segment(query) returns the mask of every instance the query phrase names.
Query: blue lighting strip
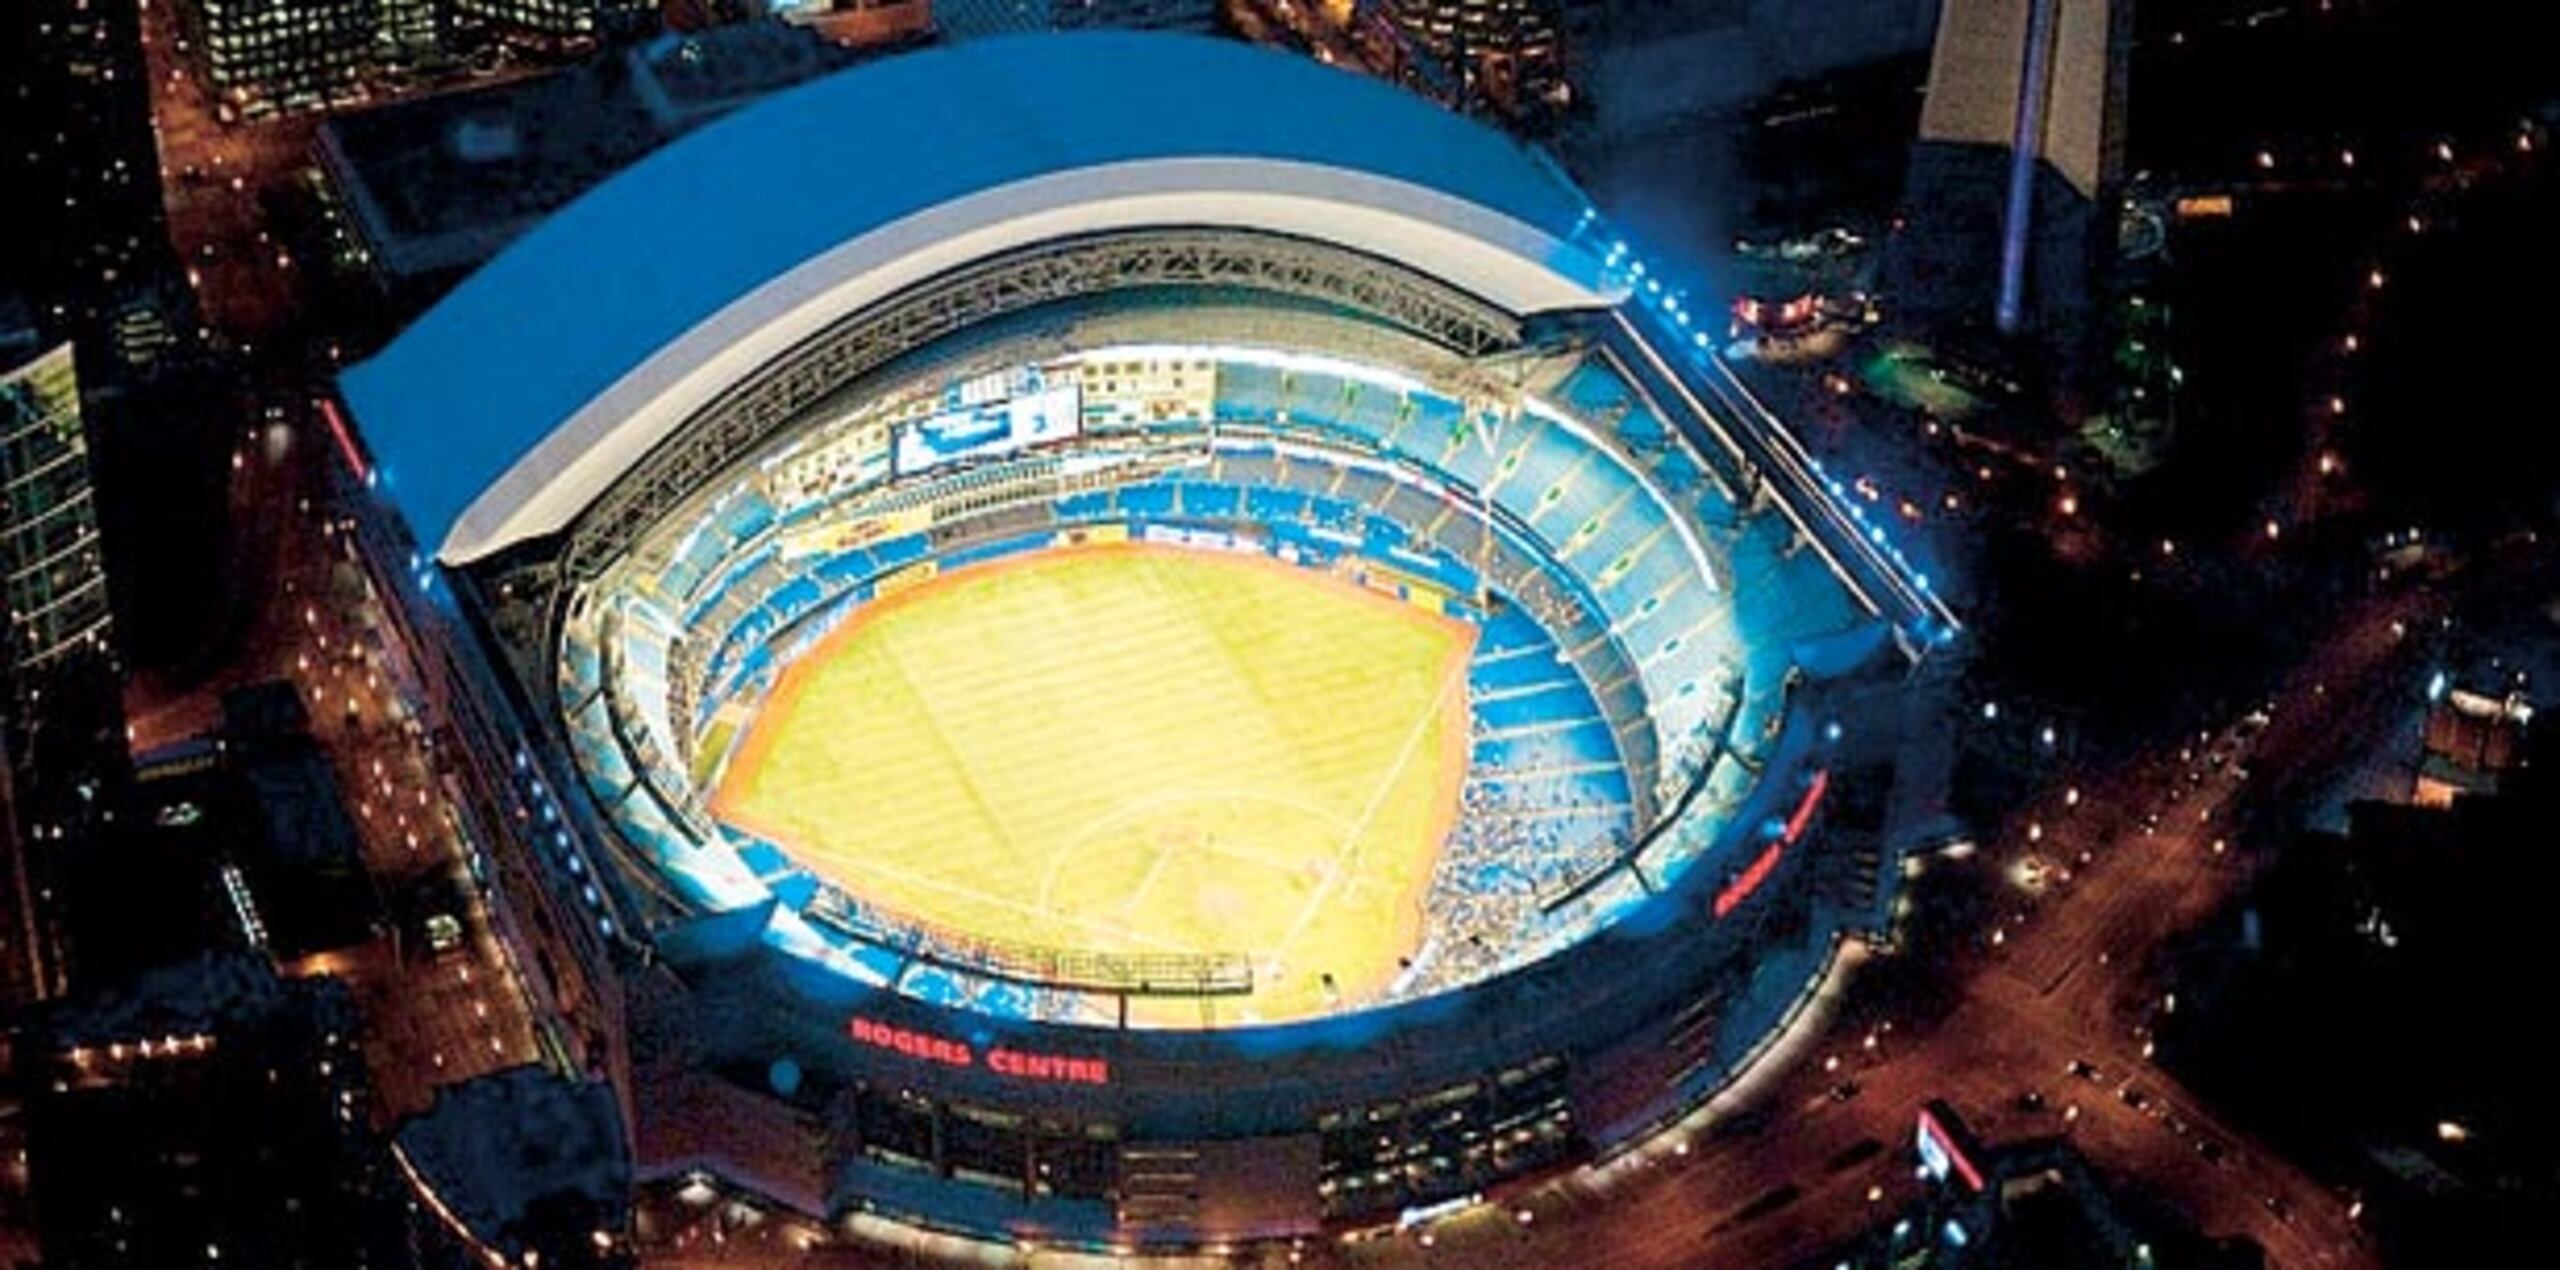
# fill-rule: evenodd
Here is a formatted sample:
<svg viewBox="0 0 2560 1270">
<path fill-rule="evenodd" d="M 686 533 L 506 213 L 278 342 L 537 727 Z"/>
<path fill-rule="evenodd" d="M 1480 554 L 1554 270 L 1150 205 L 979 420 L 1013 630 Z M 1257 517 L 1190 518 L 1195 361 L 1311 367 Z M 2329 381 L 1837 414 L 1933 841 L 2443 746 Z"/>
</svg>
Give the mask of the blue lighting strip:
<svg viewBox="0 0 2560 1270">
<path fill-rule="evenodd" d="M 1774 461 L 1758 463 L 1767 477 L 1784 480 L 1817 504 L 1814 519 L 1828 524 L 1836 541 L 1827 547 L 1850 554 L 1881 583 L 1898 628 L 1925 646 L 1952 642 L 1963 626 L 1936 592 L 1928 573 L 1914 565 L 1881 518 L 1872 517 L 1776 417 L 1741 385 L 1717 354 L 1713 335 L 1696 328 L 1696 311 L 1688 288 L 1666 281 L 1660 270 L 1648 266 L 1623 238 L 1608 236 L 1595 210 L 1584 210 L 1574 236 L 1584 246 L 1601 252 L 1604 281 L 1625 288 L 1634 308 L 1672 338 L 1672 358 L 1686 354 L 1687 368 L 1730 412 L 1723 422 L 1739 431 L 1748 430 Z"/>
</svg>

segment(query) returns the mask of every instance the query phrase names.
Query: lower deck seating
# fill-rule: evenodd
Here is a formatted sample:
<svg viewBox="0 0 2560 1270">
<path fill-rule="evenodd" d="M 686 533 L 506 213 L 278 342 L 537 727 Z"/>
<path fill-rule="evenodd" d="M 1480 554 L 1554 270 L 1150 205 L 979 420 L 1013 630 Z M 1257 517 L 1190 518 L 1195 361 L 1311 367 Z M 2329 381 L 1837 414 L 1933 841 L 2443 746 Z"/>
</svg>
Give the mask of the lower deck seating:
<svg viewBox="0 0 2560 1270">
<path fill-rule="evenodd" d="M 689 727 L 703 728 L 721 703 L 769 681 L 775 660 L 869 596 L 880 577 L 933 556 L 947 569 L 1045 544 L 1056 527 L 1103 523 L 1248 524 L 1310 564 L 1354 554 L 1441 581 L 1481 629 L 1469 672 L 1471 735 L 1460 817 L 1428 894 L 1430 941 L 1400 992 L 1414 996 L 1467 978 L 1606 912 L 1586 902 L 1551 911 L 1542 905 L 1624 851 L 1661 796 L 1662 771 L 1706 772 L 1704 803 L 1729 806 L 1749 787 L 1748 769 L 1699 739 L 1708 723 L 1731 718 L 1746 739 L 1780 709 L 1787 647 L 1797 638 L 1856 620 L 1848 600 L 1792 542 L 1781 517 L 1739 510 L 1720 476 L 1606 375 L 1568 374 L 1554 396 L 1581 424 L 1535 410 L 1500 411 L 1305 370 L 1222 365 L 1214 415 L 1221 431 L 1171 424 L 1195 457 L 1142 470 L 1104 469 L 1117 484 L 1040 496 L 1033 517 L 997 509 L 993 470 L 953 469 L 951 506 L 931 507 L 933 527 L 846 550 L 784 556 L 776 528 L 811 519 L 805 502 L 780 513 L 750 485 L 714 504 L 666 560 L 653 589 L 667 600 L 639 639 L 564 640 L 564 685 L 622 680 L 622 691 L 665 696 L 676 679 L 688 682 Z M 837 932 L 824 938 L 868 969 L 916 994 L 1000 1014 L 1093 1021 L 1103 1005 L 1080 994 L 1025 987 Z M 677 851 L 686 830 L 638 786 L 669 755 L 643 752 L 636 768 L 602 691 L 569 725 L 589 781 L 646 851 Z M 738 858 L 762 885 L 797 906 L 822 888 L 769 844 L 752 844 Z M 1708 531 L 1673 523 L 1674 507 L 1699 509 Z M 1596 419 L 1617 430 L 1605 446 L 1584 430 Z M 1648 852 L 1648 866 L 1690 848 Z M 984 537 L 1002 515 L 1008 536 Z"/>
</svg>

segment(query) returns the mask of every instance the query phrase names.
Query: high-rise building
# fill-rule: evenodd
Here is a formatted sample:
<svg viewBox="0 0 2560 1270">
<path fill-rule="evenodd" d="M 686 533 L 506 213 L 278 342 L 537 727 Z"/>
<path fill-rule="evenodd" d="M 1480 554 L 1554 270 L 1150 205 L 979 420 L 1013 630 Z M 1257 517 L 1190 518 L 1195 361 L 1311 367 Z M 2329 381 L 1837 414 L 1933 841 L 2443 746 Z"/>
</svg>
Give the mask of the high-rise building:
<svg viewBox="0 0 2560 1270">
<path fill-rule="evenodd" d="M 6 598 L 7 627 L 0 645 L 0 755 L 4 755 L 7 867 L 0 883 L 12 905 L 0 938 L 0 984 L 13 1000 L 39 999 L 60 991 L 66 974 L 55 904 L 63 860 L 108 818 L 124 757 L 120 693 L 106 581 L 93 502 L 79 381 L 71 346 L 66 343 L 0 375 L 0 598 Z"/>
<path fill-rule="evenodd" d="M 65 343 L 0 378 L 0 564 L 10 571 L 0 585 L 8 613 L 7 661 L 12 677 L 24 682 L 65 661 L 106 652 L 110 623 L 73 348 Z"/>
<path fill-rule="evenodd" d="M 1535 121 L 1565 104 L 1565 61 L 1557 6 L 1553 0 L 1383 0 L 1383 14 L 1409 41 L 1443 62 L 1466 105 L 1483 104 L 1514 120 Z"/>
<path fill-rule="evenodd" d="M 241 113 L 252 115 L 325 106 L 350 94 L 374 65 L 386 7 L 384 0 L 194 0 L 182 8 L 209 87 Z M 415 6 L 395 4 L 386 6 L 406 16 Z"/>
<path fill-rule="evenodd" d="M 183 0 L 180 10 L 201 72 L 226 103 L 244 116 L 323 107 L 360 98 L 388 72 L 449 69 L 460 55 L 494 52 L 493 43 L 548 56 L 581 56 L 612 40 L 656 30 L 660 21 L 657 0 Z"/>
<path fill-rule="evenodd" d="M 24 54 L 0 81 L 0 190 L 5 190 L 13 250 L 0 255 L 0 547 L 7 618 L 0 630 L 0 1003 L 26 1002 L 60 993 L 69 973 L 59 913 L 60 863 L 103 827 L 126 766 L 119 672 L 90 480 L 89 435 L 100 406 L 167 368 L 193 324 L 182 273 L 168 242 L 137 6 L 81 0 L 23 0 L 0 6 L 0 47 Z"/>
<path fill-rule="evenodd" d="M 379 0 L 379 34 L 378 55 L 388 65 L 431 63 L 447 50 L 451 6 L 447 0 Z"/>
<path fill-rule="evenodd" d="M 510 42 L 558 52 L 580 52 L 611 36 L 651 26 L 656 22 L 657 0 L 453 0 L 454 13 L 464 22 L 476 24 Z"/>
<path fill-rule="evenodd" d="M 16 291 L 24 302 L 23 323 L 51 338 L 103 336 L 129 316 L 137 298 L 154 298 L 178 273 L 165 226 L 146 73 L 135 6 L 75 0 L 15 0 L 0 6 L 0 48 L 10 51 L 11 70 L 0 78 L 0 189 L 5 191 L 11 250 L 0 256 L 0 294 Z"/>
</svg>

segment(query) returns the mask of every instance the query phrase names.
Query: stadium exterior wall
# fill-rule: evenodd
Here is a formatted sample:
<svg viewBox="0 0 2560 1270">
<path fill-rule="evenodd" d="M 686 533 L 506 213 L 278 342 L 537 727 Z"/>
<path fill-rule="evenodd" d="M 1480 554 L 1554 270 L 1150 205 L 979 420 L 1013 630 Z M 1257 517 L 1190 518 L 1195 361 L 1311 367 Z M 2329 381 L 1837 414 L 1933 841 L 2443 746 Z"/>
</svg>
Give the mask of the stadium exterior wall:
<svg viewBox="0 0 2560 1270">
<path fill-rule="evenodd" d="M 1823 815 L 1801 851 L 1791 851 L 1752 899 L 1721 919 L 1708 916 L 1724 872 L 1704 868 L 1572 951 L 1447 995 L 1308 1023 L 1202 1032 L 1074 1027 L 1004 1020 L 940 1007 L 824 972 L 763 946 L 745 914 L 714 915 L 660 936 L 663 963 L 688 986 L 675 1017 L 654 1024 L 687 1035 L 688 1062 L 738 1078 L 750 1095 L 795 1105 L 831 1130 L 807 1165 L 838 1180 L 823 1220 L 860 1210 L 981 1238 L 1039 1237 L 1084 1246 L 1267 1239 L 1393 1225 L 1401 1208 L 1515 1185 L 1630 1148 L 1726 1087 L 1802 1003 L 1804 986 L 1854 929 L 1823 903 L 1825 859 L 1847 854 L 1810 838 L 1864 830 Z M 1463 1169 L 1379 1203 L 1346 1206 L 1323 1192 L 1324 1153 L 1291 1149 L 1292 1168 L 1230 1179 L 1198 1178 L 1197 1215 L 1148 1220 L 1125 1210 L 1102 1226 L 1082 1230 L 1076 1200 L 951 1182 L 952 1161 L 937 1158 L 884 1166 L 864 1132 L 866 1099 L 929 1104 L 936 1118 L 1009 1119 L 1102 1133 L 1129 1158 L 1216 1142 L 1297 1147 L 1323 1123 L 1361 1123 L 1372 1108 L 1391 1108 L 1389 1121 L 1364 1130 L 1408 1142 L 1391 1109 L 1497 1085 L 1543 1065 L 1560 1073 L 1567 1139 L 1521 1166 Z M 1827 687 L 1793 717 L 1765 778 L 1730 832 L 1746 841 L 1798 796 L 1809 773 L 1842 757 L 1817 724 Z M 996 1051 L 1098 1062 L 1105 1079 L 1039 1079 L 993 1070 Z M 754 1086 L 783 1062 L 808 1076 L 792 1094 Z M 1262 1225 L 1238 1226 L 1208 1219 L 1219 1208 L 1260 1213 Z M 886 1043 L 892 1034 L 915 1042 L 910 1053 Z M 721 1161 L 687 1158 L 722 1175 Z"/>
</svg>

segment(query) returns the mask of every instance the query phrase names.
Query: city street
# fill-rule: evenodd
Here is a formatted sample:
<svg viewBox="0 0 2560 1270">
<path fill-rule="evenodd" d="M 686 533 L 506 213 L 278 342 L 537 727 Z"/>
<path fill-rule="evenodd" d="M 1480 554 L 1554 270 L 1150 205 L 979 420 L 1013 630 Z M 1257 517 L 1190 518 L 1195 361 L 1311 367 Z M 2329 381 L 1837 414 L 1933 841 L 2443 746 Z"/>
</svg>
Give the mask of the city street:
<svg viewBox="0 0 2560 1270">
<path fill-rule="evenodd" d="M 528 1009 L 463 864 L 463 848 L 431 750 L 431 723 L 418 718 L 406 653 L 393 645 L 397 629 L 383 620 L 328 501 L 328 464 L 338 459 L 315 418 L 244 437 L 232 473 L 233 524 L 241 527 L 231 568 L 254 602 L 238 652 L 213 679 L 176 690 L 138 681 L 128 691 L 129 732 L 137 754 L 200 735 L 218 725 L 222 693 L 276 678 L 296 683 L 363 841 L 366 862 L 397 930 L 389 947 L 355 956 L 324 955 L 287 970 L 340 975 L 356 986 L 367 1016 L 366 1050 L 383 1125 L 427 1108 L 436 1086 L 540 1058 Z M 433 950 L 418 919 L 421 908 L 452 908 L 464 935 L 460 947 Z"/>
<path fill-rule="evenodd" d="M 1442 1255 L 1464 1260 L 1481 1240 L 1521 1241 L 1523 1252 L 1607 1247 L 1606 1265 L 1768 1264 L 1852 1237 L 1896 1209 L 1916 1188 L 1904 1154 L 1920 1102 L 1944 1096 L 1988 1142 L 2066 1132 L 2105 1175 L 2172 1200 L 2206 1233 L 2252 1235 L 2280 1266 L 2344 1266 L 2370 1263 L 2338 1196 L 2222 1124 L 2146 1060 L 2138 1033 L 2152 998 L 2139 978 L 2150 945 L 2202 917 L 2243 877 L 2235 856 L 2211 850 L 2240 787 L 2226 777 L 2170 805 L 2157 834 L 2142 831 L 2139 808 L 2163 806 L 2182 783 L 2183 764 L 2163 762 L 2083 790 L 2084 828 L 2056 817 L 2042 850 L 2053 856 L 2085 843 L 2091 860 L 2031 916 L 2003 930 L 1998 948 L 1967 971 L 1966 1001 L 1924 1036 L 1889 1035 L 1870 1051 L 1857 1036 L 1828 1036 L 1813 1049 L 1838 1056 L 1860 1091 L 1844 1102 L 1824 1092 L 1841 1078 L 1822 1061 L 1805 1063 L 1762 1100 L 1768 1115 L 1729 1137 L 1714 1130 L 1685 1156 L 1662 1153 L 1526 1197 L 1534 1223 L 1455 1223 L 1435 1241 Z M 2349 624 L 2296 673 L 2250 762 L 2253 780 L 2274 779 L 2291 765 L 2316 761 L 2321 742 L 2345 719 L 2408 687 L 2390 676 L 2390 619 L 2402 606 L 2385 605 Z M 1610 1223 L 1603 1214 L 1621 1204 L 1650 1214 L 1643 1224 Z M 1793 1198 L 1765 1215 L 1745 1217 L 1758 1200 L 1785 1191 Z M 2202 1161 L 2195 1143 L 2208 1139 L 2227 1145 L 2219 1164 Z M 1888 1149 L 1841 1168 L 1871 1138 Z M 2033 1091 L 2045 1109 L 2025 1112 L 2018 1100 Z M 2141 1090 L 2145 1106 L 2133 1108 L 2117 1091 Z M 1356 1260 L 1403 1261 L 1408 1240 L 1389 1255 Z M 2270 1213 L 2267 1197 L 2280 1197 L 2289 1219 Z M 2095 1069 L 2087 1078 L 2070 1074 L 2075 1061 Z"/>
<path fill-rule="evenodd" d="M 1997 849 L 2036 833 L 2035 855 L 2065 864 L 2037 898 L 2020 889 L 2017 910 L 1947 970 L 1961 978 L 1961 1001 L 1934 1023 L 1869 1025 L 1852 968 L 1842 1009 L 1809 1011 L 1805 1033 L 1781 1044 L 1766 1075 L 1749 1077 L 1699 1132 L 1683 1127 L 1611 1163 L 1508 1194 L 1432 1224 L 1355 1244 L 1262 1249 L 1250 1263 L 1376 1266 L 1603 1265 L 1623 1268 L 1793 1264 L 1888 1222 L 1921 1193 L 1910 1149 L 1918 1106 L 1944 1097 L 1988 1145 L 2065 1134 L 2120 1193 L 2163 1201 L 2209 1236 L 2249 1236 L 2276 1267 L 2366 1267 L 2380 1264 L 2351 1214 L 2353 1201 L 2283 1160 L 2200 1103 L 2148 1057 L 2145 1033 L 2168 1001 L 2149 976 L 2151 953 L 2228 900 L 2273 842 L 2235 844 L 2234 826 L 2285 805 L 2350 757 L 2355 740 L 2403 712 L 2412 687 L 2408 646 L 2396 629 L 2430 612 L 2430 600 L 2394 593 L 2360 603 L 2282 679 L 2264 721 L 2224 720 L 2187 744 L 2129 764 L 2030 806 L 1969 859 L 1932 861 L 1928 868 L 1998 868 L 2027 852 Z M 665 1265 L 943 1265 L 966 1250 L 944 1237 L 906 1233 L 812 1250 L 745 1236 L 713 1248 L 698 1243 Z M 1032 1264 L 1076 1264 L 1078 1257 L 1039 1255 Z"/>
<path fill-rule="evenodd" d="M 2147 1060 L 2141 1032 L 2160 998 L 2143 977 L 2149 950 L 2209 914 L 2246 876 L 2246 854 L 2229 846 L 2225 831 L 2253 785 L 2277 785 L 2334 761 L 2336 741 L 2393 710 L 2409 692 L 2391 623 L 2414 616 L 2418 602 L 2397 597 L 2369 603 L 2287 677 L 2272 718 L 2247 755 L 2247 783 L 2231 775 L 2236 759 L 2197 787 L 2174 752 L 2084 787 L 2077 812 L 2056 805 L 2022 812 L 2011 834 L 2043 822 L 2042 855 L 2070 859 L 2085 847 L 2090 861 L 1997 936 L 1998 945 L 1964 969 L 1964 1002 L 1923 1035 L 1825 1035 L 1803 1051 L 1827 1057 L 1800 1063 L 1726 1130 L 1713 1126 L 1683 1154 L 1662 1149 L 1504 1201 L 1529 1208 L 1533 1220 L 1458 1219 L 1437 1230 L 1430 1250 L 1409 1236 L 1349 1250 L 1355 1264 L 1483 1264 L 1502 1256 L 1543 1264 L 1572 1250 L 1592 1265 L 1779 1264 L 1877 1225 L 1916 1193 L 1907 1153 L 1919 1104 L 1943 1096 L 1988 1143 L 2066 1132 L 2102 1173 L 2127 1189 L 2166 1198 L 2207 1234 L 2252 1236 L 2277 1267 L 2373 1265 L 2344 1198 L 2230 1128 Z M 1829 1093 L 1846 1075 L 1858 1091 L 1845 1101 Z M 1610 1220 L 1620 1210 L 1648 1214 L 1639 1224 Z M 2142 826 L 2148 810 L 2161 813 L 2156 833 Z M 2027 1093 L 2041 1096 L 2041 1111 L 2020 1106 Z M 2203 1159 L 2202 1142 L 2215 1143 L 2220 1160 Z"/>
<path fill-rule="evenodd" d="M 214 330 L 255 350 L 296 321 L 301 294 L 297 263 L 269 233 L 264 200 L 312 162 L 309 148 L 321 115 L 301 114 L 225 125 L 217 115 L 217 103 L 185 55 L 173 5 L 166 1 L 142 5 L 143 46 L 150 79 L 170 237 L 193 281 L 205 320 Z"/>
</svg>

